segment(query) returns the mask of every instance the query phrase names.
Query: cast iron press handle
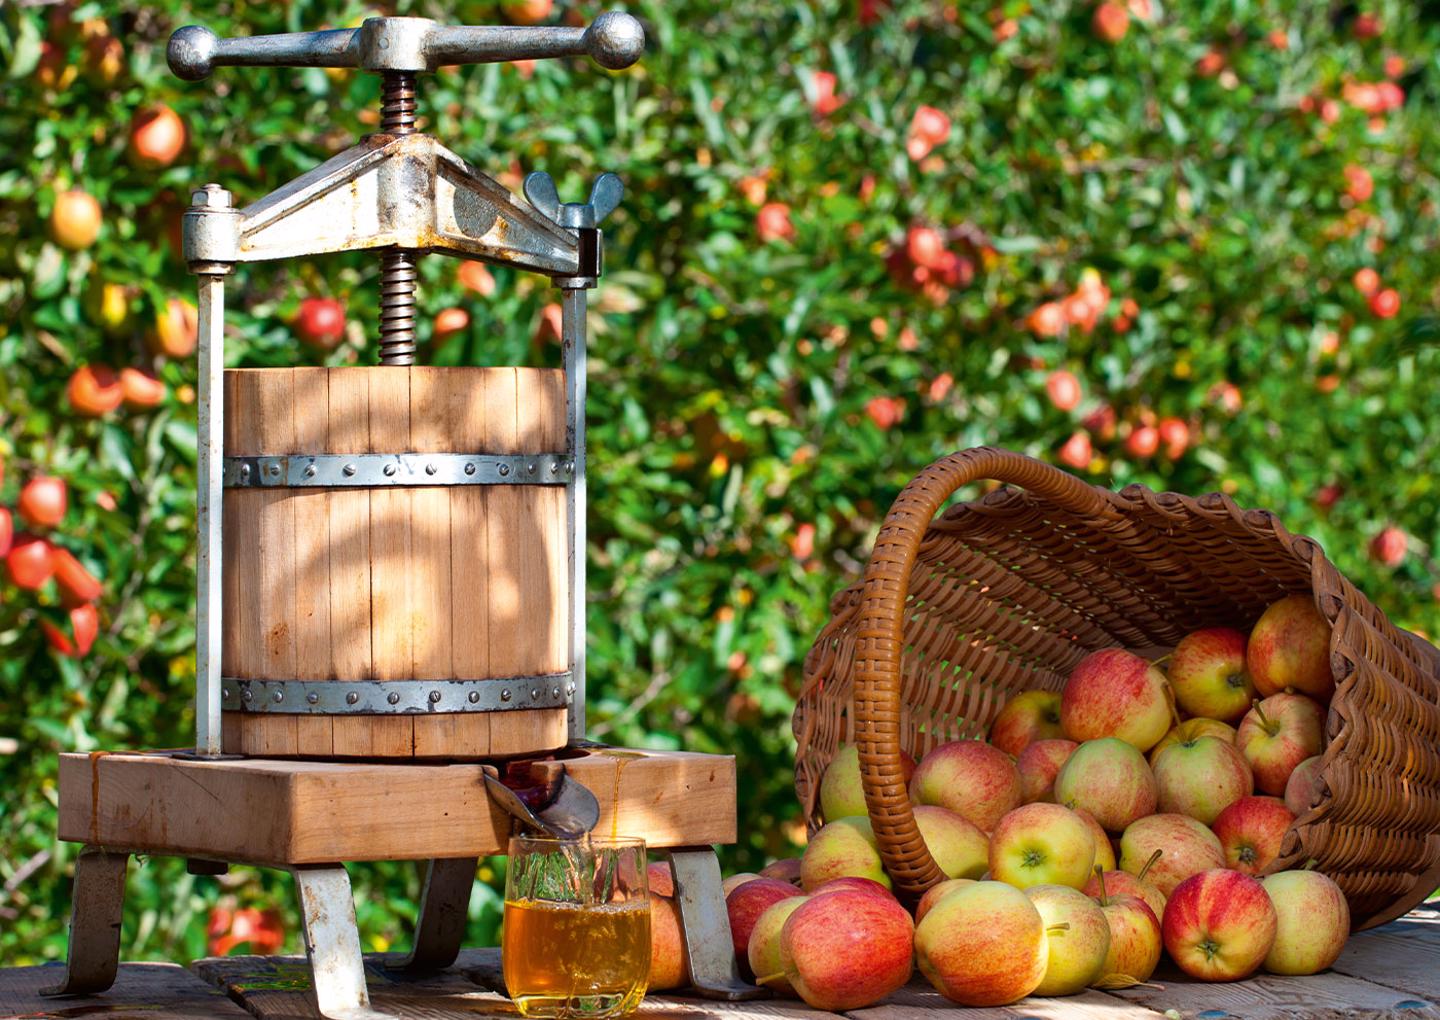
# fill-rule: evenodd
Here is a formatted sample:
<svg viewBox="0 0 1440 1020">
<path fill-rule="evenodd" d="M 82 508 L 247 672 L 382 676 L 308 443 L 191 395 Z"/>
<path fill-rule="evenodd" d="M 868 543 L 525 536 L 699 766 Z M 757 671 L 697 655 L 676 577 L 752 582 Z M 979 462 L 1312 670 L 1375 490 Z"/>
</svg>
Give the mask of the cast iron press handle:
<svg viewBox="0 0 1440 1020">
<path fill-rule="evenodd" d="M 179 78 L 192 81 L 205 78 L 218 66 L 352 67 L 375 72 L 421 72 L 452 65 L 589 55 L 600 66 L 616 71 L 634 64 L 643 53 L 645 38 L 640 21 L 623 12 L 604 12 L 587 27 L 442 26 L 426 18 L 386 17 L 368 19 L 358 28 L 244 37 L 222 38 L 203 26 L 192 25 L 179 28 L 170 38 L 167 53 L 168 65 Z"/>
</svg>

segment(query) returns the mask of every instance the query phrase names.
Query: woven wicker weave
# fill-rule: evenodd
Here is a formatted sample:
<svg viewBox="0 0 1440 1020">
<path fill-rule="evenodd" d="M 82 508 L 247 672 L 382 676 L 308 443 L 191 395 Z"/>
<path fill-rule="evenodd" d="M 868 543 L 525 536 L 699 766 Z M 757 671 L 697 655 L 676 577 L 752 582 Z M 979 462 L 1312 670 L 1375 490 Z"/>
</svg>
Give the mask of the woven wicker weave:
<svg viewBox="0 0 1440 1020">
<path fill-rule="evenodd" d="M 1221 493 L 1194 498 L 1131 486 L 1118 493 L 1096 488 L 1032 458 L 993 448 L 975 448 L 941 459 L 922 471 L 898 496 L 882 527 L 862 581 L 839 592 L 830 603 L 832 616 L 805 660 L 805 684 L 792 722 L 797 741 L 796 787 L 812 831 L 819 824 L 818 779 L 841 743 L 857 743 L 867 804 L 885 864 L 899 892 L 912 899 L 943 878 L 919 835 L 901 771 L 901 750 L 918 758 L 941 742 L 984 735 L 1005 701 L 1025 689 L 1060 690 L 1073 665 L 1092 650 L 1119 645 L 1155 658 L 1193 629 L 1223 625 L 1248 630 L 1268 604 L 1289 593 L 1309 593 L 1332 626 L 1331 661 L 1337 685 L 1326 723 L 1327 742 L 1316 803 L 1293 823 L 1272 870 L 1303 866 L 1312 859 L 1345 890 L 1357 929 L 1385 922 L 1417 904 L 1440 883 L 1440 651 L 1395 626 L 1337 571 L 1312 539 L 1289 534 L 1268 510 L 1243 510 Z M 935 515 L 958 488 L 985 478 L 1010 485 Z"/>
</svg>

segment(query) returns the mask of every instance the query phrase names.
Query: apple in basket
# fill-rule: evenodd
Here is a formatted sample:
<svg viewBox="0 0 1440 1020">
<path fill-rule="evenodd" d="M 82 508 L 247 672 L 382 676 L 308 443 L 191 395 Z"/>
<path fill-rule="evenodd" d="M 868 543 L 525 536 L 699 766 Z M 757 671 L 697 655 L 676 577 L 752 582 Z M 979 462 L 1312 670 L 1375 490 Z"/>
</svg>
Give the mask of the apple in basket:
<svg viewBox="0 0 1440 1020">
<path fill-rule="evenodd" d="M 811 891 L 827 880 L 847 876 L 873 879 L 889 890 L 891 881 L 883 866 L 876 840 L 868 817 L 846 817 L 825 824 L 808 842 L 801 863 L 801 885 L 804 890 Z"/>
<path fill-rule="evenodd" d="M 1269 606 L 1252 629 L 1247 648 L 1247 666 L 1260 697 L 1268 697 L 1284 690 L 1293 690 L 1327 703 L 1335 690 L 1330 664 L 1330 626 L 1316 608 L 1309 595 L 1291 595 Z"/>
<path fill-rule="evenodd" d="M 1061 716 L 1066 737 L 1080 742 L 1107 737 L 1117 737 L 1127 741 L 1144 753 L 1166 734 L 1174 720 L 1174 711 L 1166 679 L 1158 668 L 1140 657 L 1121 649 L 1105 649 L 1086 656 L 1073 669 L 1062 693 Z"/>
<path fill-rule="evenodd" d="M 1086 811 L 1107 831 L 1122 832 L 1132 821 L 1156 811 L 1158 793 L 1156 779 L 1142 753 L 1126 741 L 1115 736 L 1083 742 L 1071 755 L 1057 775 L 1055 785 L 1055 801 L 1068 807 Z"/>
<path fill-rule="evenodd" d="M 1095 987 L 1107 989 L 1130 987 L 1148 980 L 1158 964 L 1162 953 L 1162 929 L 1160 917 L 1146 901 L 1137 896 L 1109 889 L 1109 880 L 1115 873 L 1109 873 L 1104 876 L 1097 876 L 1098 894 L 1097 901 L 1110 930 L 1110 945 L 1099 978 L 1092 983 Z"/>
<path fill-rule="evenodd" d="M 964 878 L 977 879 L 988 869 L 990 838 L 975 825 L 954 812 L 938 807 L 921 805 L 914 808 L 914 815 L 918 829 L 938 867 L 949 878 Z"/>
<path fill-rule="evenodd" d="M 1047 965 L 1044 977 L 1032 994 L 1043 996 L 1075 995 L 1100 978 L 1110 946 L 1110 928 L 1104 913 L 1098 904 L 1078 890 L 1066 886 L 1040 885 L 1024 891 L 1045 921 L 1048 945 Z"/>
<path fill-rule="evenodd" d="M 1127 828 L 1121 839 L 1120 869 L 1138 876 L 1143 871 L 1154 886 L 1168 899 L 1182 881 L 1200 872 L 1224 867 L 1224 854 L 1219 840 L 1204 824 L 1189 816 L 1172 813 L 1162 813 L 1139 819 Z M 1157 850 L 1161 856 L 1152 860 Z"/>
<path fill-rule="evenodd" d="M 1079 745 L 1065 739 L 1043 739 L 1031 743 L 1020 752 L 1016 764 L 1021 780 L 1022 803 L 1030 803 L 1039 801 L 1054 802 L 1054 779 L 1070 755 Z"/>
<path fill-rule="evenodd" d="M 1212 830 L 1220 841 L 1225 854 L 1227 867 L 1255 876 L 1264 871 L 1279 854 L 1283 838 L 1296 817 L 1280 799 L 1268 796 L 1246 796 L 1228 806 L 1213 822 Z"/>
<path fill-rule="evenodd" d="M 842 746 L 828 765 L 822 777 L 819 794 L 822 813 L 826 821 L 833 821 L 844 817 L 864 815 L 868 812 L 861 780 L 858 746 L 852 744 Z M 908 784 L 916 766 L 914 759 L 902 752 L 900 757 L 903 781 Z"/>
<path fill-rule="evenodd" d="M 1238 721 L 1249 708 L 1257 693 L 1246 666 L 1246 636 L 1240 632 L 1229 628 L 1210 628 L 1190 633 L 1177 644 L 1170 658 L 1168 677 L 1179 707 L 1194 716 L 1229 722 Z"/>
<path fill-rule="evenodd" d="M 1060 710 L 1061 699 L 1058 691 L 1025 691 L 1006 703 L 991 725 L 988 742 L 1017 758 L 1025 748 L 1038 741 L 1065 737 L 1061 723 Z"/>
<path fill-rule="evenodd" d="M 1242 873 L 1224 868 L 1201 872 L 1182 881 L 1168 900 L 1161 927 L 1166 952 L 1185 973 L 1201 981 L 1239 981 L 1256 970 L 1270 953 L 1277 935 L 1277 913 L 1268 893 L 1258 880 Z"/>
<path fill-rule="evenodd" d="M 780 938 L 784 923 L 799 906 L 809 899 L 801 895 L 780 900 L 772 904 L 756 919 L 744 957 L 757 981 L 778 995 L 795 998 L 798 994 L 785 976 L 780 953 Z"/>
<path fill-rule="evenodd" d="M 975 740 L 959 740 L 940 745 L 926 754 L 916 769 L 910 783 L 910 794 L 916 804 L 943 807 L 960 815 L 986 832 L 992 831 L 1001 817 L 1021 804 L 1022 793 L 1020 775 L 1010 755 L 994 746 Z"/>
<path fill-rule="evenodd" d="M 1322 755 L 1315 755 L 1300 763 L 1292 773 L 1285 787 L 1284 798 L 1286 807 L 1298 817 L 1310 809 L 1318 799 L 1320 791 L 1319 775 L 1323 759 Z"/>
<path fill-rule="evenodd" d="M 738 959 L 745 959 L 752 931 L 759 917 L 768 907 L 781 900 L 803 896 L 802 892 L 790 883 L 768 878 L 759 878 L 739 886 L 727 896 L 725 901 L 734 950 Z"/>
<path fill-rule="evenodd" d="M 909 913 L 895 900 L 856 890 L 846 890 L 810 897 L 785 920 L 780 935 L 780 960 L 785 978 L 805 1002 L 814 1008 L 833 1012 L 866 1007 L 906 985 L 913 971 L 914 925 Z"/>
<path fill-rule="evenodd" d="M 1277 930 L 1274 943 L 1264 961 L 1264 968 L 1273 973 L 1287 975 L 1304 975 L 1316 973 L 1332 965 L 1343 950 L 1350 928 L 1350 914 L 1347 900 L 1338 885 L 1326 875 L 1315 871 L 1285 871 L 1266 877 L 1262 883 L 1277 913 Z"/>
<path fill-rule="evenodd" d="M 981 881 L 947 894 L 929 910 L 915 930 L 915 949 L 918 968 L 942 995 L 965 1006 L 997 1006 L 1015 1002 L 1032 993 L 1044 977 L 1049 957 L 1045 923 L 1036 907 L 1022 891 L 1001 882 Z"/>
<path fill-rule="evenodd" d="M 1170 745 L 1203 736 L 1214 736 L 1232 744 L 1236 742 L 1237 730 L 1232 726 L 1219 720 L 1197 717 L 1182 722 L 1173 727 L 1150 751 L 1148 756 L 1152 767 L 1160 752 Z"/>
<path fill-rule="evenodd" d="M 1292 773 L 1302 761 L 1319 753 L 1323 742 L 1323 711 L 1317 703 L 1304 695 L 1279 693 L 1257 702 L 1241 723 L 1237 735 L 1237 747 L 1253 770 L 1256 789 L 1263 793 L 1282 796 Z"/>
<path fill-rule="evenodd" d="M 1216 737 L 1206 736 L 1174 744 L 1160 754 L 1154 763 L 1154 775 L 1159 791 L 1160 812 L 1185 814 L 1209 825 L 1229 805 L 1253 792 L 1254 778 L 1246 761 L 1233 745 Z"/>
<path fill-rule="evenodd" d="M 1084 885 L 1091 873 L 1095 857 L 1095 838 L 1089 826 L 1071 810 L 1057 804 L 1035 803 L 1015 809 L 1002 818 L 991 837 L 989 856 L 989 868 L 992 878 L 1021 889 L 1043 884 L 1060 884 L 1078 889 Z"/>
</svg>

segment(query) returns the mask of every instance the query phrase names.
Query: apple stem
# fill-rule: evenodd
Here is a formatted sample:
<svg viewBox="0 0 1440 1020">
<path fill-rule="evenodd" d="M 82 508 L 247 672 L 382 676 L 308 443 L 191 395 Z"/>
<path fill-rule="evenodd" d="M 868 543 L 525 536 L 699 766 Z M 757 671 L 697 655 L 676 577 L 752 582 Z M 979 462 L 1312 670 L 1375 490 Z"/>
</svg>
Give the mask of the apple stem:
<svg viewBox="0 0 1440 1020">
<path fill-rule="evenodd" d="M 1263 728 L 1270 732 L 1270 722 L 1263 711 L 1261 700 L 1258 698 L 1252 700 L 1252 709 L 1257 715 Z"/>
<path fill-rule="evenodd" d="M 1143 881 L 1151 868 L 1163 855 L 1163 849 L 1156 849 L 1152 854 L 1137 876 L 1137 880 Z"/>
<path fill-rule="evenodd" d="M 1318 866 L 1318 858 L 1312 857 L 1306 861 L 1300 870 L 1308 871 L 1313 870 Z"/>
<path fill-rule="evenodd" d="M 756 978 L 756 983 L 762 986 L 766 986 L 770 982 L 785 978 L 786 974 L 782 971 L 777 973 L 763 976 Z"/>
<path fill-rule="evenodd" d="M 1150 661 L 1150 666 L 1158 666 L 1169 659 L 1173 656 L 1173 651 L 1172 651 Z"/>
<path fill-rule="evenodd" d="M 1069 922 L 1061 922 L 1047 927 L 1047 933 L 1051 933 L 1069 930 L 1070 926 Z"/>
<path fill-rule="evenodd" d="M 1179 713 L 1173 688 L 1167 679 L 1165 683 L 1165 695 L 1172 719 L 1173 724 L 1177 727 L 1181 725 L 1182 721 Z"/>
<path fill-rule="evenodd" d="M 1102 907 L 1108 905 L 1109 903 L 1104 876 L 1104 866 L 1096 864 L 1094 868 L 1100 887 L 1101 896 L 1099 902 Z"/>
</svg>

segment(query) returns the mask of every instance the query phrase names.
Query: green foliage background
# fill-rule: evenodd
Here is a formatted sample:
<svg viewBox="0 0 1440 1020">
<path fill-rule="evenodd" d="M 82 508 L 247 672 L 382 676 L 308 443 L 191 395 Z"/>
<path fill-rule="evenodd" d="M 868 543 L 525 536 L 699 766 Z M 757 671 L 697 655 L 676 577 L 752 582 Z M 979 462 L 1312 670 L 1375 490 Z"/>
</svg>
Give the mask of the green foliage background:
<svg viewBox="0 0 1440 1020">
<path fill-rule="evenodd" d="M 427 129 L 491 173 L 547 168 L 573 197 L 602 169 L 624 176 L 627 202 L 607 227 L 609 276 L 596 296 L 591 385 L 591 733 L 614 743 L 735 753 L 741 765 L 741 844 L 724 852 L 734 870 L 796 851 L 789 717 L 803 656 L 833 593 L 862 566 L 879 520 L 901 484 L 937 454 L 992 442 L 1051 459 L 1088 410 L 1107 400 L 1126 422 L 1147 411 L 1189 419 L 1196 439 L 1183 457 L 1134 460 L 1097 436 L 1091 479 L 1199 492 L 1219 487 L 1309 533 L 1401 625 L 1436 631 L 1436 352 L 1440 11 L 1435 3 L 1375 0 L 1384 35 L 1357 40 L 1353 4 L 1207 0 L 1169 4 L 1113 46 L 1094 37 L 1089 2 L 899 3 L 868 25 L 840 0 L 649 0 L 631 5 L 651 33 L 644 66 L 614 75 L 572 62 L 448 70 L 422 82 Z M 81 662 L 51 654 L 35 622 L 56 597 L 0 590 L 0 734 L 19 743 L 0 763 L 0 961 L 20 964 L 62 956 L 72 847 L 54 843 L 58 751 L 184 745 L 191 730 L 194 408 L 176 395 L 194 381 L 194 359 L 154 362 L 141 341 L 157 306 L 194 290 L 167 232 L 192 186 L 217 179 L 247 203 L 352 143 L 378 102 L 374 76 L 313 70 L 223 70 L 205 83 L 182 84 L 164 69 L 164 41 L 175 26 L 198 20 L 227 35 L 350 24 L 373 10 L 345 0 L 205 3 L 80 3 L 72 19 L 101 18 L 123 45 L 123 69 L 109 84 L 87 68 L 83 40 L 43 1 L 0 9 L 0 139 L 0 440 L 6 505 L 31 473 L 56 472 L 71 483 L 72 507 L 58 539 L 105 579 L 100 641 Z M 353 339 L 329 361 L 373 360 L 377 260 L 357 255 L 238 272 L 227 346 L 234 365 L 313 363 L 288 323 L 303 294 L 334 295 L 348 303 Z M 288 887 L 278 876 L 239 869 L 218 884 L 158 858 L 133 869 L 124 945 L 132 958 L 201 956 L 206 912 L 218 901 L 285 909 L 291 951 L 299 948 Z M 423 261 L 424 307 L 465 306 L 471 328 L 425 355 L 435 363 L 556 363 L 555 345 L 531 340 L 548 287 L 501 268 L 491 300 L 461 292 L 450 259 Z M 916 221 L 974 240 L 975 280 L 937 305 L 893 282 L 883 259 Z M 69 373 L 84 362 L 155 365 L 172 394 L 159 409 L 93 420 L 72 416 L 63 395 Z M 1023 324 L 1035 306 L 1073 291 L 1087 266 L 1140 308 L 1133 325 L 1038 339 Z M 354 868 L 368 946 L 404 939 L 419 884 L 408 866 Z M 1339 97 L 1345 81 L 1377 81 L 1387 54 L 1403 57 L 1407 103 L 1376 126 L 1344 102 L 1333 125 L 1300 108 L 1304 96 Z M 138 108 L 167 102 L 187 121 L 191 144 L 168 170 L 139 170 L 126 159 L 127 124 Z M 85 253 L 62 252 L 44 226 L 57 191 L 74 185 L 95 194 L 106 212 L 99 243 Z M 905 154 L 906 129 L 920 103 L 946 111 L 955 127 L 924 169 Z M 769 199 L 790 206 L 795 238 L 762 243 L 742 180 L 765 173 Z M 129 287 L 129 322 L 107 336 L 85 298 L 98 280 Z M 1349 280 L 1370 264 L 1405 302 L 1397 319 L 1376 319 Z M 474 22 L 498 20 L 495 3 L 399 1 L 392 12 Z M 494 937 L 500 862 L 491 862 L 474 900 L 473 940 Z M 1366 543 L 1390 522 L 1409 534 L 1409 553 L 1394 570 L 1369 560 Z M 1045 399 L 1044 378 L 1059 367 L 1081 378 L 1086 402 L 1067 414 Z M 846 104 L 823 120 L 807 104 L 814 70 L 833 71 Z M 41 84 L 41 41 L 81 73 L 61 88 Z M 1352 212 L 1342 168 L 1353 162 L 1374 174 L 1374 196 Z M 905 400 L 900 423 L 882 430 L 864 411 L 876 395 Z M 1240 388 L 1244 407 L 1228 413 L 1209 396 L 1225 380 Z M 1204 78 L 1194 65 L 1212 47 L 1225 54 L 1228 71 Z M 1345 490 L 1328 513 L 1314 499 L 1327 483 Z M 814 555 L 796 555 L 797 534 L 814 525 Z M 998 43 L 994 26 L 1007 16 L 1019 31 Z M 562 0 L 556 14 L 599 8 Z"/>
</svg>

